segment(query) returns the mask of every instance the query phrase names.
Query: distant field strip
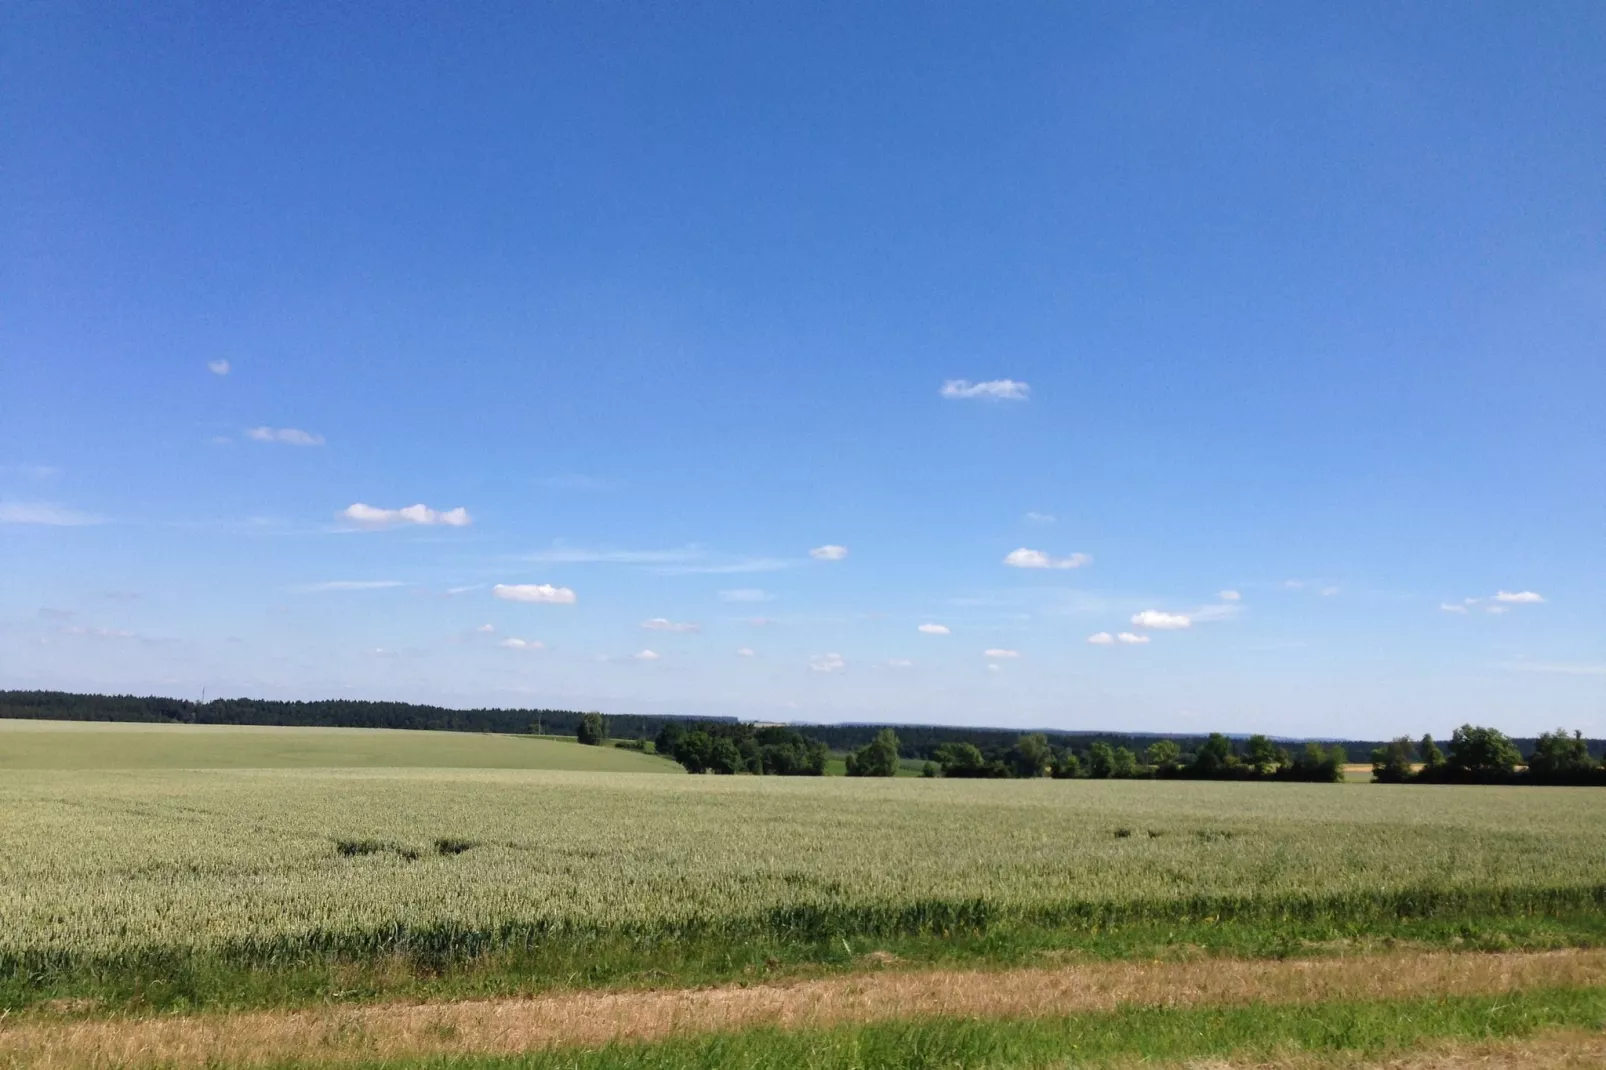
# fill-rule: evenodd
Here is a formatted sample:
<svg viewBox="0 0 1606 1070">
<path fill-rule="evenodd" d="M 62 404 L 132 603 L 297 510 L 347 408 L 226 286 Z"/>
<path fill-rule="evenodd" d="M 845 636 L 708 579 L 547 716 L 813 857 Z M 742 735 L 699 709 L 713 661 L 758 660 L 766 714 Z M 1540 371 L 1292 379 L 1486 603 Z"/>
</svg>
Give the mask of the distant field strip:
<svg viewBox="0 0 1606 1070">
<path fill-rule="evenodd" d="M 77 770 L 302 768 L 430 768 L 553 769 L 610 772 L 683 773 L 681 767 L 669 760 L 615 748 L 582 746 L 573 742 L 504 735 L 400 730 L 39 721 L 0 719 L 0 769 Z"/>
<path fill-rule="evenodd" d="M 879 1021 L 934 1018 L 1031 1019 L 1142 1008 L 1234 1007 L 1478 996 L 1606 985 L 1606 950 L 1539 954 L 1471 955 L 1426 954 L 1301 961 L 1210 961 L 1164 964 L 1110 964 L 1008 971 L 886 971 L 833 980 L 710 989 L 565 995 L 555 997 L 302 1011 L 100 1020 L 33 1020 L 0 1027 L 0 1057 L 32 1065 L 247 1064 L 306 1059 L 363 1059 L 455 1054 L 510 1054 L 556 1047 L 594 1047 L 611 1043 L 755 1029 L 818 1030 Z"/>
<path fill-rule="evenodd" d="M 10 771 L 0 781 L 0 971 L 16 976 L 89 963 L 108 968 L 192 952 L 244 963 L 295 963 L 320 954 L 371 959 L 397 953 L 431 963 L 609 933 L 636 941 L 802 939 L 977 931 L 1012 922 L 1085 929 L 1121 922 L 1230 919 L 1361 923 L 1385 918 L 1594 910 L 1606 899 L 1606 793 L 1580 789 L 1409 787 L 1380 790 L 1323 785 L 1084 781 L 988 782 L 608 775 L 552 771 L 280 770 L 125 772 Z"/>
</svg>

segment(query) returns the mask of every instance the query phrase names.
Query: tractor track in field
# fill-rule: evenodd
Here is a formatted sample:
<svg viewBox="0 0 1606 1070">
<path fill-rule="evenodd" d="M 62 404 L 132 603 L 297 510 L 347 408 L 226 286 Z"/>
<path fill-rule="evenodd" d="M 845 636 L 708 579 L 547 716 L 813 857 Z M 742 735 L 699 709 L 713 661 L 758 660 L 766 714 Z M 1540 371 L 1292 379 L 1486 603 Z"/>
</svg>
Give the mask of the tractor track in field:
<svg viewBox="0 0 1606 1070">
<path fill-rule="evenodd" d="M 1122 1007 L 1195 1007 L 1488 995 L 1534 988 L 1606 986 L 1606 949 L 1531 953 L 1411 953 L 1300 960 L 1200 960 L 1187 962 L 1105 963 L 999 970 L 882 969 L 826 979 L 689 989 L 568 993 L 452 1002 L 337 1005 L 292 1010 L 97 1018 L 29 1014 L 0 1024 L 0 1065 L 52 1068 L 83 1067 L 256 1065 L 294 1060 L 334 1062 L 436 1055 L 510 1054 L 553 1047 L 588 1046 L 762 1027 L 805 1029 L 915 1017 L 1028 1018 L 1115 1010 Z M 1422 1067 L 1533 1065 L 1529 1063 L 1440 1063 Z"/>
</svg>

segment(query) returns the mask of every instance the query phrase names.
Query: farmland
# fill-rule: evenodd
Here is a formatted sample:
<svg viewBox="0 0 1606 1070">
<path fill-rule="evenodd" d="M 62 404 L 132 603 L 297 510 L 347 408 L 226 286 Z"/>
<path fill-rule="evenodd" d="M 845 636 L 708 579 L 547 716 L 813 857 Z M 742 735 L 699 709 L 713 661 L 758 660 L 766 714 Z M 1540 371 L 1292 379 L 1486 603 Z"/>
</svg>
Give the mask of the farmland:
<svg viewBox="0 0 1606 1070">
<path fill-rule="evenodd" d="M 1606 794 L 1591 789 L 1204 782 L 697 777 L 638 753 L 511 737 L 395 732 L 0 723 L 0 1002 L 25 1016 L 86 1004 L 140 1014 L 407 998 L 428 999 L 822 977 L 884 966 L 1001 969 L 1067 961 L 1373 954 L 1391 946 L 1498 949 L 1587 947 L 1606 942 Z"/>
<path fill-rule="evenodd" d="M 678 772 L 678 765 L 625 749 L 582 747 L 568 741 L 504 735 L 395 730 L 13 720 L 0 719 L 0 769 L 62 770 L 284 768 L 455 768 L 568 769 L 601 772 Z"/>
</svg>

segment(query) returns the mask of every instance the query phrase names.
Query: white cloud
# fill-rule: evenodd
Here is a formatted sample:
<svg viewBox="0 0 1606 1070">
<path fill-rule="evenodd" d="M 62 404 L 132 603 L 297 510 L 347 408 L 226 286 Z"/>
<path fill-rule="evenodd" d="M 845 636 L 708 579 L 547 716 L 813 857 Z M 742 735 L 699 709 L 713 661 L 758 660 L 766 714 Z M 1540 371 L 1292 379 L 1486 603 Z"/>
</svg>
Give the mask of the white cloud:
<svg viewBox="0 0 1606 1070">
<path fill-rule="evenodd" d="M 544 643 L 536 640 L 527 640 L 522 638 L 511 637 L 501 640 L 499 645 L 504 648 L 522 650 L 539 650 L 544 649 Z"/>
<path fill-rule="evenodd" d="M 388 589 L 405 586 L 405 581 L 389 580 L 339 580 L 310 584 L 295 589 L 301 592 L 312 593 L 334 591 L 350 591 Z"/>
<path fill-rule="evenodd" d="M 1090 556 L 1082 553 L 1073 553 L 1065 557 L 1055 558 L 1042 551 L 1022 547 L 1010 552 L 1003 560 L 1004 564 L 1012 567 L 1038 569 L 1071 569 L 1080 567 L 1091 562 Z"/>
<path fill-rule="evenodd" d="M 772 596 L 762 589 L 750 588 L 723 590 L 717 593 L 721 601 L 739 603 L 752 603 L 768 601 Z"/>
<path fill-rule="evenodd" d="M 848 555 L 848 549 L 842 545 L 828 544 L 809 550 L 809 556 L 817 560 L 830 561 L 840 561 Z"/>
<path fill-rule="evenodd" d="M 1052 524 L 1057 522 L 1057 517 L 1051 514 L 1044 513 L 1033 511 L 1029 511 L 1024 515 L 1024 519 L 1032 523 L 1047 524 Z"/>
<path fill-rule="evenodd" d="M 52 526 L 85 526 L 101 523 L 100 518 L 74 510 L 47 503 L 11 502 L 0 502 L 0 524 L 30 524 Z"/>
<path fill-rule="evenodd" d="M 1328 586 L 1323 588 L 1319 592 L 1319 594 L 1324 597 L 1329 597 L 1337 595 L 1341 589 L 1336 586 Z"/>
<path fill-rule="evenodd" d="M 1116 640 L 1120 643 L 1125 644 L 1145 644 L 1151 641 L 1149 636 L 1136 634 L 1129 632 L 1121 632 L 1116 636 Z"/>
<path fill-rule="evenodd" d="M 900 669 L 905 669 L 913 667 L 914 663 L 911 659 L 891 659 L 886 663 L 889 668 Z"/>
<path fill-rule="evenodd" d="M 1467 606 L 1463 604 L 1449 603 L 1441 603 L 1439 607 L 1441 611 L 1448 613 L 1466 615 L 1469 611 Z"/>
<path fill-rule="evenodd" d="M 700 632 L 701 628 L 699 624 L 688 622 L 673 622 L 665 618 L 653 618 L 642 622 L 641 627 L 645 629 L 663 631 L 687 633 L 693 633 Z"/>
<path fill-rule="evenodd" d="M 950 628 L 944 625 L 933 623 L 924 623 L 918 626 L 917 631 L 923 634 L 932 635 L 947 635 L 951 634 Z"/>
<path fill-rule="evenodd" d="M 229 361 L 225 359 L 215 359 L 207 362 L 207 368 L 213 374 L 219 376 L 227 376 L 231 370 L 231 366 Z"/>
<path fill-rule="evenodd" d="M 746 658 L 755 656 L 755 651 L 749 647 L 742 647 L 735 651 L 736 655 L 742 657 Z"/>
<path fill-rule="evenodd" d="M 995 664 L 988 664 L 986 669 L 990 672 L 996 673 L 1001 671 L 1000 665 Z"/>
<path fill-rule="evenodd" d="M 1223 601 L 1236 602 L 1242 599 L 1241 593 L 1236 590 L 1230 589 L 1225 589 L 1217 593 L 1218 597 Z"/>
<path fill-rule="evenodd" d="M 449 597 L 454 597 L 461 594 L 481 589 L 486 585 L 483 584 L 472 584 L 447 588 L 444 594 Z"/>
<path fill-rule="evenodd" d="M 422 504 L 417 504 L 397 509 L 387 509 L 370 506 L 359 502 L 349 506 L 339 514 L 344 519 L 365 528 L 376 529 L 406 524 L 433 526 L 466 527 L 473 522 L 463 506 L 443 511 L 437 511 Z"/>
<path fill-rule="evenodd" d="M 1015 650 L 1000 648 L 991 648 L 984 651 L 984 656 L 989 658 L 1000 659 L 1015 659 L 1021 656 L 1019 652 Z"/>
<path fill-rule="evenodd" d="M 1026 382 L 1005 379 L 977 382 L 961 379 L 952 379 L 944 382 L 940 391 L 942 397 L 950 399 L 1025 400 L 1029 397 L 1030 387 Z"/>
<path fill-rule="evenodd" d="M 1141 628 L 1161 630 L 1175 630 L 1191 628 L 1192 620 L 1186 615 L 1168 613 L 1156 610 L 1144 610 L 1132 616 L 1131 623 Z"/>
<path fill-rule="evenodd" d="M 1088 636 L 1086 642 L 1095 645 L 1112 645 L 1115 641 L 1114 636 L 1108 632 L 1099 632 Z"/>
<path fill-rule="evenodd" d="M 483 634 L 487 634 L 494 633 L 496 629 L 494 625 L 489 623 L 480 625 L 476 629 L 476 631 Z"/>
<path fill-rule="evenodd" d="M 577 595 L 572 589 L 545 584 L 533 585 L 529 584 L 517 585 L 495 584 L 492 590 L 493 596 L 505 600 L 530 603 L 557 604 L 575 604 Z"/>
<path fill-rule="evenodd" d="M 1522 604 L 1533 604 L 1542 603 L 1546 600 L 1538 593 L 1531 591 L 1509 592 L 1501 590 L 1494 596 L 1494 600 L 1501 603 Z"/>
<path fill-rule="evenodd" d="M 812 656 L 809 660 L 809 667 L 811 671 L 818 673 L 829 674 L 841 672 L 846 668 L 846 660 L 839 653 L 827 653 Z"/>
<path fill-rule="evenodd" d="M 325 439 L 320 435 L 293 428 L 272 428 L 265 425 L 245 430 L 246 437 L 254 441 L 269 443 L 275 443 L 306 447 L 325 445 Z"/>
<path fill-rule="evenodd" d="M 634 660 L 643 661 L 655 661 L 660 659 L 661 655 L 649 649 L 644 649 L 632 656 Z"/>
</svg>

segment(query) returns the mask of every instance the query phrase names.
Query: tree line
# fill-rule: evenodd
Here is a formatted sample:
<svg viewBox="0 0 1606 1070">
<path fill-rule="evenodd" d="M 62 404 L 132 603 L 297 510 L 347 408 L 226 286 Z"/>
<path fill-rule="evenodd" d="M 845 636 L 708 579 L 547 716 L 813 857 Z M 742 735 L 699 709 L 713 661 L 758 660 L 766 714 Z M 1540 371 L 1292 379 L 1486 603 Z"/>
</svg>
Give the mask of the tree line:
<svg viewBox="0 0 1606 1070">
<path fill-rule="evenodd" d="M 1538 736 L 1526 759 L 1516 742 L 1495 729 L 1467 724 L 1455 730 L 1445 750 L 1440 748 L 1429 734 L 1416 741 L 1403 736 L 1374 750 L 1372 757 L 1373 780 L 1380 783 L 1585 785 L 1606 785 L 1606 765 L 1591 753 L 1590 743 L 1580 732 L 1561 729 Z"/>
<path fill-rule="evenodd" d="M 1143 778 L 1333 782 L 1343 779 L 1347 753 L 1343 746 L 1308 743 L 1290 752 L 1262 734 L 1249 737 L 1241 746 L 1221 733 L 1212 733 L 1189 752 L 1172 739 L 1157 739 L 1141 751 L 1096 740 L 1083 750 L 1054 745 L 1043 732 L 1021 735 L 1010 747 L 989 754 L 968 741 L 940 745 L 923 769 L 923 775 L 956 778 L 1052 778 L 1139 779 Z"/>
</svg>

